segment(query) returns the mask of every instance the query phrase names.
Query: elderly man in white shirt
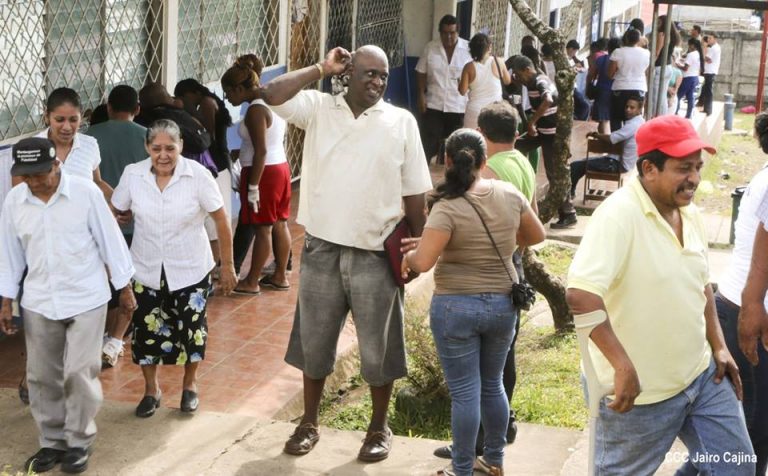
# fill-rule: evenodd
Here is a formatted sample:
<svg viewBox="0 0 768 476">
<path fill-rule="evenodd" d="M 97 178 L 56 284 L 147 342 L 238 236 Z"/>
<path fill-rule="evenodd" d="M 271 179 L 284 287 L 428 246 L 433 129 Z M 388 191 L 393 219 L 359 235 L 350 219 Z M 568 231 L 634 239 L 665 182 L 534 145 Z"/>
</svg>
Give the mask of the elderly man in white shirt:
<svg viewBox="0 0 768 476">
<path fill-rule="evenodd" d="M 110 293 L 105 265 L 109 270 L 113 286 L 121 291 L 121 308 L 133 310 L 136 304 L 129 282 L 134 272 L 127 246 L 100 190 L 92 181 L 62 173 L 53 143 L 45 138 L 27 138 L 13 147 L 14 163 L 10 173 L 24 180 L 7 194 L 0 219 L 0 294 L 2 301 L 0 312 L 0 331 L 10 335 L 17 331 L 11 320 L 11 302 L 18 294 L 24 270 L 28 268 L 21 304 L 28 358 L 27 369 L 31 411 L 39 430 L 40 450 L 26 462 L 25 471 L 45 472 L 61 462 L 63 472 L 78 473 L 87 469 L 90 447 L 96 435 L 95 418 L 103 398 L 99 380 L 101 341 Z"/>
<path fill-rule="evenodd" d="M 310 452 L 318 440 L 318 410 L 325 379 L 333 370 L 338 339 L 348 312 L 352 313 L 360 346 L 361 374 L 371 388 L 373 415 L 358 459 L 369 463 L 388 458 L 392 437 L 386 418 L 393 382 L 407 374 L 403 328 L 403 289 L 395 281 L 384 248 L 385 238 L 395 229 L 404 207 L 406 222 L 413 236 L 420 236 L 425 222 L 425 194 L 432 186 L 415 119 L 408 111 L 392 106 L 383 100 L 389 72 L 386 54 L 377 46 L 360 47 L 353 56 L 342 48 L 334 48 L 321 63 L 279 76 L 263 87 L 261 94 L 276 114 L 306 131 L 298 220 L 306 229 L 298 299 L 292 332 L 285 360 L 304 372 L 304 417 L 284 447 L 286 454 L 301 455 Z M 334 96 L 302 88 L 328 75 L 337 75 L 346 72 L 350 78 L 346 95 Z"/>
<path fill-rule="evenodd" d="M 427 161 L 439 151 L 440 145 L 451 133 L 463 125 L 463 119 L 467 104 L 467 97 L 461 95 L 457 89 L 463 68 L 467 63 L 472 61 L 467 40 L 458 37 L 458 21 L 454 15 L 444 15 L 439 23 L 438 30 L 440 34 L 440 40 L 434 40 L 428 43 L 415 68 L 417 83 L 417 98 L 419 111 L 422 116 L 421 121 L 422 140 Z"/>
</svg>

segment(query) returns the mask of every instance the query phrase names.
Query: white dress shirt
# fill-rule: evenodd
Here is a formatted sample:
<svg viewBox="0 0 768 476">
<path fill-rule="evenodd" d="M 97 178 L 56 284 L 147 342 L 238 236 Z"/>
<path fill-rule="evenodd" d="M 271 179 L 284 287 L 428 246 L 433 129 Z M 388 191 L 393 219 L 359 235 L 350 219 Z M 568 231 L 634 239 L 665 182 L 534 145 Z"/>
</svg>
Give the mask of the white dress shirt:
<svg viewBox="0 0 768 476">
<path fill-rule="evenodd" d="M 59 187 L 46 204 L 33 195 L 26 184 L 20 184 L 7 195 L 0 218 L 0 295 L 14 300 L 17 296 L 24 269 L 28 267 L 21 304 L 23 308 L 43 315 L 53 321 L 72 317 L 105 304 L 111 297 L 105 265 L 109 268 L 113 285 L 117 290 L 128 285 L 134 272 L 128 249 L 116 221 L 104 200 L 102 192 L 92 181 L 62 173 Z"/>
<path fill-rule="evenodd" d="M 446 52 L 440 40 L 433 40 L 427 44 L 422 55 L 418 60 L 415 70 L 420 73 L 426 74 L 426 98 L 427 108 L 448 113 L 465 113 L 467 98 L 457 91 L 463 68 L 467 63 L 472 61 L 467 41 L 459 37 L 449 64 Z"/>
<path fill-rule="evenodd" d="M 741 306 L 741 294 L 745 286 L 751 263 L 754 241 L 757 229 L 761 221 L 767 218 L 763 216 L 768 210 L 761 210 L 761 206 L 764 202 L 764 198 L 768 196 L 768 168 L 764 168 L 752 178 L 741 199 L 738 215 L 735 225 L 735 241 L 728 268 L 723 278 L 719 283 L 718 289 L 722 296 L 737 305 Z M 768 295 L 763 303 L 768 310 Z M 763 223 L 768 225 L 768 219 Z"/>
<path fill-rule="evenodd" d="M 161 269 L 165 271 L 166 282 L 171 292 L 199 283 L 215 266 L 204 225 L 205 217 L 223 207 L 223 199 L 219 188 L 211 174 L 205 167 L 194 161 L 179 156 L 173 175 L 162 192 L 158 187 L 150 158 L 127 166 L 112 196 L 112 204 L 119 210 L 132 210 L 134 220 L 134 231 L 131 253 L 136 271 L 134 278 L 139 282 L 153 289 L 160 289 Z"/>
<path fill-rule="evenodd" d="M 706 57 L 711 61 L 705 62 L 704 71 L 705 74 L 711 74 L 718 75 L 721 61 L 721 48 L 718 42 L 713 45 L 708 47 Z"/>
<path fill-rule="evenodd" d="M 8 147 L 5 149 L 0 150 L 0 212 L 2 209 L 5 197 L 10 192 L 12 184 L 12 179 L 10 171 L 13 164 L 12 153 L 12 147 Z"/>
<path fill-rule="evenodd" d="M 367 250 L 383 250 L 383 243 L 401 217 L 402 197 L 424 193 L 432 188 L 431 179 L 422 146 L 416 121 L 410 112 L 381 100 L 355 118 L 343 96 L 336 96 L 311 90 L 298 92 L 294 98 L 279 106 L 271 106 L 272 110 L 287 121 L 306 131 L 304 144 L 299 208 L 297 221 L 304 226 L 309 234 L 336 244 Z"/>
<path fill-rule="evenodd" d="M 75 134 L 72 147 L 68 155 L 63 159 L 59 158 L 63 162 L 61 168 L 64 172 L 87 179 L 93 180 L 93 171 L 98 169 L 101 160 L 99 147 L 96 138 L 79 133 Z M 37 137 L 48 138 L 49 129 L 46 129 L 35 136 Z"/>
</svg>

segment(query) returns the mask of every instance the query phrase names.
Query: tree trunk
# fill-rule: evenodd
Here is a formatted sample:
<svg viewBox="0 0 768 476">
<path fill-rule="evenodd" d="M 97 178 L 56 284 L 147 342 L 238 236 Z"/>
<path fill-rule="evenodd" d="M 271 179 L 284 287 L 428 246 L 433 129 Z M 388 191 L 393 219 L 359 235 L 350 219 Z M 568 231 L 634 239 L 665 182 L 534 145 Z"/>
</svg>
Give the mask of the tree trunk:
<svg viewBox="0 0 768 476">
<path fill-rule="evenodd" d="M 509 0 L 511 6 L 525 25 L 541 42 L 550 44 L 554 51 L 554 63 L 557 71 L 556 84 L 558 90 L 557 113 L 557 126 L 554 145 L 556 156 L 554 162 L 556 169 L 549 171 L 552 177 L 547 193 L 538 203 L 540 219 L 546 223 L 557 214 L 557 210 L 570 191 L 570 176 L 568 162 L 570 155 L 570 139 L 573 122 L 573 91 L 576 74 L 570 66 L 565 51 L 566 40 L 559 30 L 552 29 L 535 14 L 524 0 Z M 527 251 L 524 262 L 526 277 L 529 281 L 547 300 L 552 312 L 557 331 L 565 331 L 573 328 L 573 318 L 565 300 L 565 286 L 559 278 L 550 274 L 532 252 Z M 561 31 L 570 31 L 577 20 L 585 0 L 573 0 L 567 16 L 563 18 Z"/>
</svg>

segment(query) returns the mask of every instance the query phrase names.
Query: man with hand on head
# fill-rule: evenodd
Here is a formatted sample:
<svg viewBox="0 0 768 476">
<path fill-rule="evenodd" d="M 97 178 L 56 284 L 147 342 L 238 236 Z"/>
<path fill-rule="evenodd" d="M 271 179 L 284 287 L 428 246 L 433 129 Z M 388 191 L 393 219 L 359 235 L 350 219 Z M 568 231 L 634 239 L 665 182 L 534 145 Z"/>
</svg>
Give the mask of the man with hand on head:
<svg viewBox="0 0 768 476">
<path fill-rule="evenodd" d="M 92 181 L 62 173 L 53 143 L 45 138 L 27 138 L 13 146 L 14 163 L 10 173 L 24 181 L 8 193 L 0 217 L 0 331 L 10 335 L 17 331 L 11 320 L 11 301 L 17 296 L 25 268 L 29 270 L 23 279 L 24 293 L 21 302 L 28 356 L 27 369 L 31 411 L 39 430 L 40 450 L 26 461 L 25 471 L 38 473 L 48 471 L 61 461 L 62 472 L 79 473 L 87 468 L 90 448 L 96 435 L 95 417 L 103 399 L 100 381 L 102 335 L 110 293 L 105 265 L 109 270 L 113 287 L 121 291 L 120 306 L 126 312 L 132 312 L 137 304 L 130 285 L 134 270 L 127 246 L 100 190 Z"/>
<path fill-rule="evenodd" d="M 373 413 L 366 437 L 358 456 L 361 461 L 374 462 L 388 458 L 392 439 L 386 417 L 394 380 L 407 375 L 403 327 L 403 288 L 395 283 L 384 249 L 385 238 L 393 231 L 404 208 L 406 221 L 412 236 L 420 236 L 425 222 L 425 194 L 432 186 L 415 118 L 406 110 L 392 106 L 383 100 L 389 73 L 387 56 L 379 47 L 368 45 L 360 48 L 352 55 L 341 47 L 331 50 L 321 63 L 282 75 L 262 87 L 261 96 L 276 114 L 305 131 L 300 198 L 297 222 L 305 226 L 306 234 L 300 274 L 299 293 L 291 336 L 285 359 L 304 373 L 304 414 L 298 427 L 285 444 L 284 452 L 300 456 L 311 451 L 319 439 L 318 410 L 326 377 L 333 372 L 338 339 L 348 311 L 353 315 L 360 348 L 361 374 L 371 388 Z M 336 96 L 302 88 L 327 76 L 343 74 L 349 77 L 347 93 Z"/>
</svg>

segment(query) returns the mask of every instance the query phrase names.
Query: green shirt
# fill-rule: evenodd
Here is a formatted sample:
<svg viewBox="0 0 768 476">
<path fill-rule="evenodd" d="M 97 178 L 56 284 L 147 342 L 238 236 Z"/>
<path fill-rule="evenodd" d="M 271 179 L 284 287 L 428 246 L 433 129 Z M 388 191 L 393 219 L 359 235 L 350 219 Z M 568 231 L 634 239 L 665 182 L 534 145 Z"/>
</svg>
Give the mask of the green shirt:
<svg viewBox="0 0 768 476">
<path fill-rule="evenodd" d="M 93 137 L 97 140 L 101 157 L 99 168 L 102 179 L 114 189 L 118 185 L 124 169 L 128 165 L 142 161 L 148 157 L 148 153 L 145 148 L 146 134 L 146 128 L 131 121 L 111 120 L 89 127 L 85 134 Z M 126 225 L 122 225 L 121 230 L 124 235 L 133 235 L 133 222 Z"/>
<path fill-rule="evenodd" d="M 529 201 L 533 199 L 536 183 L 535 172 L 526 157 L 516 149 L 497 153 L 487 160 L 487 165 L 496 175 L 501 180 L 512 184 L 518 188 Z"/>
<path fill-rule="evenodd" d="M 102 160 L 99 167 L 102 179 L 112 187 L 116 187 L 126 166 L 146 159 L 148 154 L 145 148 L 146 130 L 143 126 L 129 121 L 122 121 L 111 120 L 91 126 L 85 134 L 93 137 L 97 140 Z"/>
</svg>

